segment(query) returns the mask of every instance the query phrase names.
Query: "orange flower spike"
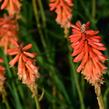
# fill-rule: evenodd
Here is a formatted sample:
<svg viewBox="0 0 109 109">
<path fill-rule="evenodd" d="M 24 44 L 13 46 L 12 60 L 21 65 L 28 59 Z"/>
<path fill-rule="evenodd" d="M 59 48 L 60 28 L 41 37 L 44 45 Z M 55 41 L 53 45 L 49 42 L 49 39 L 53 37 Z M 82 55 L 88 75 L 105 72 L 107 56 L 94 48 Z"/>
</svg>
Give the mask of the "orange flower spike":
<svg viewBox="0 0 109 109">
<path fill-rule="evenodd" d="M 12 16 L 16 14 L 19 14 L 21 5 L 19 0 L 0 0 L 0 2 L 3 1 L 2 5 L 1 6 L 1 10 L 6 9 L 8 12 L 10 16 Z"/>
<path fill-rule="evenodd" d="M 79 22 L 78 20 L 75 25 L 72 25 L 72 30 L 73 34 L 69 36 L 70 42 L 71 42 L 71 46 L 73 49 L 72 57 L 73 56 L 74 56 L 74 60 L 72 61 L 77 62 L 81 61 L 79 62 L 81 62 L 78 68 L 77 67 L 77 72 L 81 72 L 89 82 L 90 83 L 93 85 L 97 84 L 101 84 L 102 82 L 102 76 L 106 69 L 107 69 L 103 63 L 107 58 L 103 55 L 101 51 L 102 51 L 106 50 L 105 46 L 101 42 L 101 37 L 97 35 L 98 33 L 98 31 L 96 31 L 89 29 L 90 23 L 88 22 L 85 24 L 81 24 L 80 20 Z"/>
<path fill-rule="evenodd" d="M 15 59 L 13 59 L 8 63 L 12 66 L 14 66 L 19 59 L 20 56 L 22 55 L 26 57 L 33 58 L 35 57 L 35 53 L 30 53 L 26 51 L 32 48 L 32 44 L 29 44 L 23 47 L 22 45 L 20 45 L 16 48 L 9 49 L 7 50 L 7 54 L 12 56 L 13 55 L 17 55 L 13 58 Z"/>
<path fill-rule="evenodd" d="M 7 53 L 12 56 L 15 55 L 17 55 L 8 63 L 12 66 L 14 66 L 17 62 L 18 64 L 18 73 L 17 73 L 20 80 L 22 80 L 22 83 L 26 84 L 30 89 L 33 93 L 34 92 L 33 94 L 36 92 L 32 89 L 36 89 L 34 88 L 35 86 L 35 81 L 38 77 L 39 78 L 38 68 L 34 65 L 34 59 L 32 59 L 36 56 L 35 53 L 31 53 L 27 51 L 32 48 L 32 44 L 29 44 L 23 47 L 23 45 L 21 44 L 16 48 L 8 49 Z"/>
<path fill-rule="evenodd" d="M 72 15 L 72 9 L 71 9 L 73 5 L 73 0 L 50 0 L 50 5 L 49 3 L 50 9 L 51 11 L 55 11 L 57 15 L 56 19 L 57 23 L 61 25 L 61 27 L 66 28 L 66 27 L 69 28 L 70 26 L 70 22 Z"/>
<path fill-rule="evenodd" d="M 5 15 L 4 16 L 3 18 L 0 18 L 0 47 L 1 45 L 4 49 L 5 55 L 7 52 L 7 50 L 8 48 L 16 46 L 15 43 L 18 39 L 17 38 L 18 26 L 16 20 L 12 19 L 13 18 Z"/>
<path fill-rule="evenodd" d="M 33 84 L 31 83 L 35 82 L 35 80 L 34 76 L 37 76 L 35 77 L 39 78 L 38 68 L 35 66 L 29 61 L 26 63 L 26 67 L 29 73 L 30 71 L 32 75 L 31 74 L 29 78 L 30 78 L 29 84 Z M 34 74 L 34 72 L 35 72 L 35 73 Z"/>
</svg>

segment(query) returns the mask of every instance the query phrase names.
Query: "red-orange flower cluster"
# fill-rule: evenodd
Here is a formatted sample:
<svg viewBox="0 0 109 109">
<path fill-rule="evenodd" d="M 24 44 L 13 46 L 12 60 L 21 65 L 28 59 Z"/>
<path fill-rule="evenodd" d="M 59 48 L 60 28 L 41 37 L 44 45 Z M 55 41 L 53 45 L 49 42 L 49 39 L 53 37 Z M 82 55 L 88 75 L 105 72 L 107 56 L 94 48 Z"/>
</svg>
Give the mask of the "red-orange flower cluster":
<svg viewBox="0 0 109 109">
<path fill-rule="evenodd" d="M 20 80 L 22 80 L 23 83 L 27 85 L 30 89 L 33 89 L 35 85 L 35 81 L 38 77 L 39 78 L 38 68 L 34 65 L 34 60 L 33 58 L 35 57 L 35 53 L 29 53 L 28 50 L 32 48 L 32 44 L 29 44 L 23 47 L 21 43 L 19 46 L 16 42 L 16 48 L 8 49 L 7 53 L 12 56 L 15 55 L 17 55 L 8 63 L 12 66 L 10 67 L 14 66 L 18 61 L 18 76 Z"/>
<path fill-rule="evenodd" d="M 50 10 L 53 11 L 55 11 L 57 15 L 56 22 L 57 20 L 57 23 L 61 25 L 61 27 L 65 28 L 69 28 L 70 26 L 70 21 L 72 16 L 72 12 L 73 0 L 50 0 L 50 4 L 49 7 L 50 5 Z"/>
<path fill-rule="evenodd" d="M 6 80 L 5 75 L 4 73 L 5 69 L 4 67 L 0 65 L 0 92 L 1 94 L 4 89 L 5 78 Z M 0 63 L 3 63 L 3 59 L 1 57 L 0 59 Z"/>
<path fill-rule="evenodd" d="M 11 17 L 4 15 L 4 17 L 2 18 L 0 18 L 0 47 L 1 45 L 4 49 L 4 52 L 7 53 L 7 49 L 13 46 L 16 40 L 17 40 L 17 36 L 18 26 L 16 20 L 15 20 Z"/>
<path fill-rule="evenodd" d="M 1 10 L 6 9 L 8 12 L 10 16 L 12 16 L 18 14 L 19 14 L 21 5 L 19 0 L 0 0 L 0 2 L 4 1 L 3 2 L 1 6 Z"/>
<path fill-rule="evenodd" d="M 77 67 L 77 72 L 81 72 L 89 82 L 90 83 L 93 85 L 98 84 L 102 82 L 102 76 L 104 72 L 106 69 L 105 65 L 102 63 L 106 60 L 106 56 L 103 55 L 101 51 L 102 51 L 106 50 L 105 46 L 101 42 L 101 37 L 97 35 L 100 32 L 89 29 L 89 27 L 90 23 L 88 22 L 85 24 L 81 24 L 78 20 L 75 25 L 72 25 L 72 30 L 73 34 L 69 37 L 70 39 L 71 44 L 72 42 L 71 46 L 73 49 L 72 57 L 73 56 L 75 56 L 74 60 L 72 61 L 77 62 L 81 62 L 78 68 Z"/>
</svg>

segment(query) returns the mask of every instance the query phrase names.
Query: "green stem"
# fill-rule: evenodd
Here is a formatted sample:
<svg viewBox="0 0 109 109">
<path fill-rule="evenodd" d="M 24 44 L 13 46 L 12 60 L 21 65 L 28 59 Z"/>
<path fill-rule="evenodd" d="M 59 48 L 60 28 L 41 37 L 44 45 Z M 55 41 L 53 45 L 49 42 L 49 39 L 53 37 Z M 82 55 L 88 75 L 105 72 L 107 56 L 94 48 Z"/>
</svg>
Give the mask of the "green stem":
<svg viewBox="0 0 109 109">
<path fill-rule="evenodd" d="M 38 0 L 38 3 L 40 8 L 40 12 L 42 17 L 41 16 L 43 23 L 45 29 L 46 26 L 46 19 L 43 7 L 42 2 L 41 0 Z"/>
<path fill-rule="evenodd" d="M 6 98 L 6 93 L 5 88 L 2 95 L 3 102 L 5 103 L 6 107 L 6 109 L 11 109 L 8 102 Z"/>
<path fill-rule="evenodd" d="M 94 88 L 95 86 L 95 92 L 96 94 L 99 107 L 99 109 L 105 109 L 104 103 L 101 93 L 101 89 L 99 85 L 95 85 Z"/>
<path fill-rule="evenodd" d="M 35 85 L 32 87 L 30 86 L 29 88 L 31 91 L 33 95 L 32 95 L 34 99 L 36 105 L 36 109 L 41 109 L 40 106 L 38 95 L 38 89 L 37 85 L 33 84 Z"/>
<path fill-rule="evenodd" d="M 83 0 L 80 0 L 81 5 L 83 8 L 87 17 L 88 17 L 89 21 L 93 23 L 93 26 L 95 26 L 95 21 L 92 17 L 88 9 L 84 3 Z M 95 10 L 94 9 L 94 11 L 95 11 Z"/>
<path fill-rule="evenodd" d="M 95 22 L 96 12 L 96 0 L 92 0 L 92 17 Z"/>
<path fill-rule="evenodd" d="M 3 56 L 4 54 L 4 59 L 5 63 L 8 73 L 9 78 L 12 78 L 12 74 L 9 68 L 8 59 L 6 55 L 4 53 Z"/>
<path fill-rule="evenodd" d="M 49 40 L 47 36 L 47 32 L 46 21 L 46 17 L 45 13 L 42 2 L 41 0 L 38 0 L 38 2 L 40 10 L 41 17 L 43 24 L 43 30 L 45 37 L 45 38 L 47 42 L 45 43 L 50 44 L 48 43 L 49 41 Z"/>
<path fill-rule="evenodd" d="M 90 16 L 91 18 L 89 11 L 83 1 L 84 0 L 80 0 L 81 5 L 85 12 L 85 13 L 89 19 L 91 19 Z"/>
<path fill-rule="evenodd" d="M 36 109 L 41 109 L 40 106 L 37 96 L 36 94 L 34 97 L 34 98 L 36 106 Z"/>
<path fill-rule="evenodd" d="M 36 24 L 40 35 L 43 46 L 46 51 L 47 49 L 47 48 L 46 44 L 44 40 L 44 36 L 42 31 L 41 28 L 40 22 L 38 14 L 38 8 L 37 10 L 36 0 L 32 0 L 33 9 L 36 21 Z"/>
<path fill-rule="evenodd" d="M 11 109 L 6 99 L 4 99 L 3 102 L 5 103 L 6 107 L 6 109 Z"/>
</svg>

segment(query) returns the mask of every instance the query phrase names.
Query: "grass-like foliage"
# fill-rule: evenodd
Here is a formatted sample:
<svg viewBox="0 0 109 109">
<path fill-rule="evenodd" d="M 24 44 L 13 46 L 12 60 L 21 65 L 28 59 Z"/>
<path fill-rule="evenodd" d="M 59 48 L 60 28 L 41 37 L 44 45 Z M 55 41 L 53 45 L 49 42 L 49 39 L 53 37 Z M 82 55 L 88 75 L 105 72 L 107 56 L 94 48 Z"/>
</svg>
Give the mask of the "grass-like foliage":
<svg viewBox="0 0 109 109">
<path fill-rule="evenodd" d="M 108 0 L 0 0 L 0 102 L 0 109 L 109 109 L 109 56 L 109 4 Z"/>
</svg>

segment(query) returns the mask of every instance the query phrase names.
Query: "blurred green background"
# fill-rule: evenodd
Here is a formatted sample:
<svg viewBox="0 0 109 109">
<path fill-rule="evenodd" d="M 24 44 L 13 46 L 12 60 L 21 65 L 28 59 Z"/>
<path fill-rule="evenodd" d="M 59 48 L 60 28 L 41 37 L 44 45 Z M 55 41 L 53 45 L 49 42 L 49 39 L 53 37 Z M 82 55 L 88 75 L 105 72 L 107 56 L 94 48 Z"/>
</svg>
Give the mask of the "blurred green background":
<svg viewBox="0 0 109 109">
<path fill-rule="evenodd" d="M 19 36 L 20 40 L 24 42 L 25 44 L 30 43 L 34 44 L 32 50 L 38 54 L 36 58 L 36 62 L 39 67 L 39 72 L 41 76 L 39 80 L 35 83 L 38 85 L 38 91 L 39 97 L 44 89 L 44 95 L 40 103 L 40 108 L 43 109 L 98 109 L 98 105 L 95 94 L 94 89 L 84 78 L 81 74 L 78 74 L 75 70 L 78 64 L 73 63 L 71 55 L 72 49 L 70 49 L 70 44 L 67 38 L 64 37 L 64 33 L 62 28 L 55 22 L 56 15 L 54 12 L 50 12 L 49 7 L 49 0 L 22 0 L 21 18 L 18 21 L 20 27 L 19 32 Z M 75 23 L 79 19 L 83 24 L 90 20 L 92 29 L 96 29 L 100 31 L 100 34 L 107 49 L 104 53 L 109 57 L 109 0 L 74 0 L 74 5 L 72 9 L 72 23 Z M 0 109 L 36 109 L 34 100 L 29 89 L 23 84 L 18 79 L 16 74 L 18 71 L 14 68 L 10 68 L 8 64 L 9 60 L 8 56 L 3 55 L 2 50 L 0 52 L 2 57 L 5 59 L 6 73 L 7 78 L 5 86 L 7 94 L 6 99 L 9 106 L 7 106 L 5 102 L 0 98 L 1 102 L 0 103 Z M 106 109 L 109 109 L 109 71 L 108 69 L 104 77 L 104 83 L 101 87 L 102 89 L 102 93 Z M 109 60 L 107 60 L 105 65 L 109 66 Z M 37 7 L 34 7 L 34 2 L 35 2 Z M 17 72 L 15 74 L 12 69 Z M 2 14 L 6 12 L 3 10 Z M 35 10 L 37 11 L 35 14 Z"/>
</svg>

